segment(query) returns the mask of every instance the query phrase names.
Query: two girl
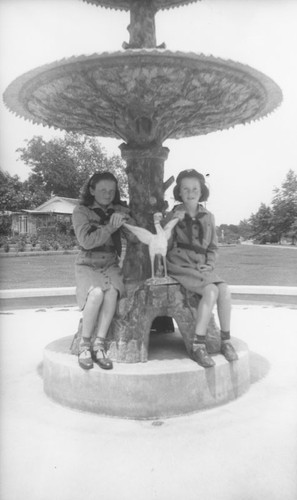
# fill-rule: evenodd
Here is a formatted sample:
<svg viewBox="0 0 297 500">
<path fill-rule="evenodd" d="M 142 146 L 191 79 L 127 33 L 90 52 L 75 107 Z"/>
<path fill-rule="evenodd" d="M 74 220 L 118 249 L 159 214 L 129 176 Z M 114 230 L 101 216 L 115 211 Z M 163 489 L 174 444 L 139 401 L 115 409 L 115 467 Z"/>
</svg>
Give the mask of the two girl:
<svg viewBox="0 0 297 500">
<path fill-rule="evenodd" d="M 79 305 L 83 312 L 82 335 L 79 347 L 78 362 L 83 369 L 92 369 L 94 360 L 102 369 L 112 369 L 112 361 L 106 357 L 105 340 L 110 325 L 115 312 L 118 298 L 122 295 L 124 288 L 122 273 L 118 263 L 121 242 L 120 231 L 124 222 L 135 224 L 129 213 L 129 209 L 121 202 L 116 178 L 109 172 L 95 173 L 85 186 L 80 203 L 73 212 L 73 226 L 81 249 L 76 261 L 77 298 Z M 230 341 L 230 328 L 231 298 L 228 286 L 215 272 L 215 266 L 218 248 L 214 216 L 200 203 L 207 200 L 209 192 L 203 175 L 192 169 L 183 171 L 178 175 L 174 192 L 175 199 L 180 203 L 167 215 L 165 222 L 173 218 L 179 218 L 178 222 L 169 241 L 167 259 L 168 273 L 180 283 L 184 288 L 201 296 L 198 308 L 192 352 L 192 358 L 200 365 L 207 368 L 216 364 L 206 351 L 206 332 L 213 309 L 216 303 L 221 331 L 221 352 L 230 363 L 239 358 Z"/>
</svg>

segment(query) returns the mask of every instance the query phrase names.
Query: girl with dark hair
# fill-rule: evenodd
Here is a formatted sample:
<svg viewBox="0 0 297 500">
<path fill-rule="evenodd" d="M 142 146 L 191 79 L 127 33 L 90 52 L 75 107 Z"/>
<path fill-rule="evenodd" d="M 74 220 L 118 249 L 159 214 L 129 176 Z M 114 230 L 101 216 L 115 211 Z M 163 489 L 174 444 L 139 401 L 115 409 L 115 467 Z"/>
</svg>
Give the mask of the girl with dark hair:
<svg viewBox="0 0 297 500">
<path fill-rule="evenodd" d="M 119 192 L 117 179 L 115 177 L 111 172 L 106 171 L 104 172 L 98 172 L 94 173 L 91 177 L 83 186 L 81 190 L 80 201 L 81 205 L 89 206 L 93 204 L 94 200 L 94 196 L 90 193 L 90 188 L 94 190 L 96 186 L 97 182 L 106 180 L 115 183 L 115 193 L 113 203 L 119 205 L 123 205 L 123 203 L 120 199 L 120 194 Z"/>
<path fill-rule="evenodd" d="M 123 223 L 135 224 L 129 214 L 129 210 L 120 198 L 117 179 L 109 172 L 96 172 L 82 188 L 80 203 L 73 211 L 73 226 L 80 248 L 75 267 L 77 288 L 77 301 L 83 315 L 82 320 L 82 334 L 79 345 L 78 360 L 80 366 L 85 369 L 92 369 L 94 360 L 102 369 L 113 369 L 112 361 L 106 357 L 105 339 L 110 325 L 115 312 L 118 298 L 123 294 L 124 288 L 122 272 L 119 266 L 119 257 L 121 253 L 121 230 L 130 238 L 131 233 L 122 228 Z"/>
<path fill-rule="evenodd" d="M 165 223 L 173 218 L 178 218 L 179 222 L 175 227 L 168 245 L 167 261 L 168 273 L 179 282 L 184 288 L 201 296 L 198 308 L 192 354 L 194 360 L 205 368 L 214 366 L 214 362 L 207 352 L 205 343 L 207 329 L 214 305 L 217 303 L 218 314 L 221 331 L 221 352 L 229 362 L 239 359 L 230 341 L 231 294 L 227 285 L 214 271 L 217 255 L 217 238 L 214 217 L 200 202 L 208 200 L 209 190 L 205 183 L 204 175 L 193 169 L 183 171 L 178 175 L 174 189 L 174 198 L 180 202 L 165 219 Z"/>
</svg>

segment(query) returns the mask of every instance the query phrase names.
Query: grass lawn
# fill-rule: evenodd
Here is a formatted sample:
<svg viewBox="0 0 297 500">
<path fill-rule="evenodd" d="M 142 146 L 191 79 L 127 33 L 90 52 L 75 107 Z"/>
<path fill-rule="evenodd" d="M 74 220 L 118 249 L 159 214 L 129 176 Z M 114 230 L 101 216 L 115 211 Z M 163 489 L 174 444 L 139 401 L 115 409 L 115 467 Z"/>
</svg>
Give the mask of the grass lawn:
<svg viewBox="0 0 297 500">
<path fill-rule="evenodd" d="M 45 251 L 45 254 L 33 256 L 3 257 L 0 258 L 1 283 L 1 289 L 43 288 L 60 287 L 75 286 L 74 267 L 76 254 L 67 254 L 47 255 Z"/>
<path fill-rule="evenodd" d="M 297 286 L 297 248 L 248 245 L 239 245 L 220 248 L 217 271 L 230 285 L 264 285 Z M 52 287 L 60 287 L 75 286 L 74 271 L 75 254 L 45 255 L 37 256 L 5 257 L 0 258 L 1 284 L 1 289 Z"/>
<path fill-rule="evenodd" d="M 221 277 L 225 279 L 230 285 L 253 285 L 288 286 L 297 286 L 297 247 L 274 246 L 258 245 L 240 245 L 229 247 L 220 247 L 219 256 L 217 267 L 217 271 Z"/>
</svg>

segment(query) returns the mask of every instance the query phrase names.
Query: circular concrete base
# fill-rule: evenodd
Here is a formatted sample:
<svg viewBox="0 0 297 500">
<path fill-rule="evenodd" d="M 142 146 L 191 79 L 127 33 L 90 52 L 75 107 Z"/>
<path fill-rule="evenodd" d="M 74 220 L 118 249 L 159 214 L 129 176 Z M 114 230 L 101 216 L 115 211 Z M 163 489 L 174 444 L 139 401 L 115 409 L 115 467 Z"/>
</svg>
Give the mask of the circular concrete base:
<svg viewBox="0 0 297 500">
<path fill-rule="evenodd" d="M 213 355 L 216 365 L 212 368 L 204 369 L 188 357 L 182 338 L 178 332 L 169 334 L 151 334 L 148 362 L 132 364 L 114 363 L 114 370 L 104 371 L 96 365 L 89 371 L 84 371 L 79 367 L 76 356 L 70 354 L 69 349 L 73 337 L 63 338 L 49 344 L 44 351 L 44 389 L 47 395 L 63 405 L 108 416 L 136 419 L 154 419 L 181 415 L 220 405 L 236 398 L 249 388 L 250 381 L 249 353 L 246 344 L 237 339 L 231 339 L 239 355 L 238 361 L 229 364 L 222 355 Z"/>
</svg>

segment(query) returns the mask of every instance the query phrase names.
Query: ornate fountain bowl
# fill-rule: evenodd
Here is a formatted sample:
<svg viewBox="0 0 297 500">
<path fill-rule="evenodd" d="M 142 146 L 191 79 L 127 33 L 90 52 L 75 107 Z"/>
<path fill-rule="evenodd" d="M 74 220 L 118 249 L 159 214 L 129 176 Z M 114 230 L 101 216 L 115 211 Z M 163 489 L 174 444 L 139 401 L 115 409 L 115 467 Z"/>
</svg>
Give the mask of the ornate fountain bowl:
<svg viewBox="0 0 297 500">
<path fill-rule="evenodd" d="M 11 110 L 33 122 L 60 129 L 94 136 L 111 137 L 122 139 L 128 143 L 137 145 L 152 144 L 160 144 L 166 139 L 171 138 L 175 139 L 205 134 L 246 123 L 263 117 L 274 110 L 282 101 L 282 92 L 276 83 L 264 74 L 246 65 L 209 56 L 152 49 L 142 49 L 90 55 L 71 58 L 40 67 L 21 76 L 11 83 L 4 94 L 4 101 Z"/>
<path fill-rule="evenodd" d="M 84 2 L 95 5 L 119 10 L 123 10 L 127 11 L 131 9 L 131 0 L 83 0 Z M 194 3 L 201 0 L 155 0 L 153 1 L 147 1 L 148 4 L 153 3 L 156 11 L 158 10 L 167 9 L 180 6 L 189 4 Z"/>
</svg>

